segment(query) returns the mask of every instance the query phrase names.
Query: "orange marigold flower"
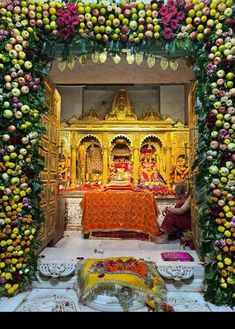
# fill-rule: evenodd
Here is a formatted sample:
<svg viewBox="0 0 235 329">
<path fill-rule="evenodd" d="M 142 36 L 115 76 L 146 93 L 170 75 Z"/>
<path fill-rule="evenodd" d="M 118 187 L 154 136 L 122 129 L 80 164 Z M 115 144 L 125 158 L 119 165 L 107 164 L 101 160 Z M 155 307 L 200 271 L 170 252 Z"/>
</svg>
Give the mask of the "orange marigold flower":
<svg viewBox="0 0 235 329">
<path fill-rule="evenodd" d="M 220 225 L 222 223 L 220 218 L 216 218 L 215 223 L 216 221 L 216 224 Z"/>
<path fill-rule="evenodd" d="M 226 238 L 226 242 L 228 245 L 232 245 L 233 244 L 233 240 L 229 238 L 227 240 Z"/>
</svg>

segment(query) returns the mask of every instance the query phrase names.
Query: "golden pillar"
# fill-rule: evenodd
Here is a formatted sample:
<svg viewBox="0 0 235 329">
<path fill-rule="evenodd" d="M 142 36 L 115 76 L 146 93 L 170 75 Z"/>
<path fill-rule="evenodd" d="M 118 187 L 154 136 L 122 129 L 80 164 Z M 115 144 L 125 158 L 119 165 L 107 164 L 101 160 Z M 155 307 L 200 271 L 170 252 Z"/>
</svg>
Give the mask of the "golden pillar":
<svg viewBox="0 0 235 329">
<path fill-rule="evenodd" d="M 108 155 L 109 157 L 108 152 L 108 148 L 109 147 L 105 146 L 103 148 L 103 185 L 106 185 L 108 182 Z"/>
<path fill-rule="evenodd" d="M 172 147 L 171 146 L 167 146 L 166 148 L 165 146 L 165 150 L 166 164 L 166 172 L 167 182 L 169 183 L 170 178 L 171 166 L 172 165 L 171 160 Z"/>
<path fill-rule="evenodd" d="M 139 151 L 138 147 L 134 147 L 133 154 L 133 163 L 134 161 L 133 166 L 133 183 L 136 187 L 138 185 L 139 177 Z"/>
<path fill-rule="evenodd" d="M 76 171 L 76 164 L 77 156 L 76 145 L 74 142 L 71 146 L 71 187 L 75 187 L 77 182 Z"/>
<path fill-rule="evenodd" d="M 80 166 L 81 174 L 81 178 L 83 185 L 86 181 L 86 176 L 85 178 L 86 174 L 86 147 L 85 145 L 81 145 L 79 149 L 80 159 Z"/>
</svg>

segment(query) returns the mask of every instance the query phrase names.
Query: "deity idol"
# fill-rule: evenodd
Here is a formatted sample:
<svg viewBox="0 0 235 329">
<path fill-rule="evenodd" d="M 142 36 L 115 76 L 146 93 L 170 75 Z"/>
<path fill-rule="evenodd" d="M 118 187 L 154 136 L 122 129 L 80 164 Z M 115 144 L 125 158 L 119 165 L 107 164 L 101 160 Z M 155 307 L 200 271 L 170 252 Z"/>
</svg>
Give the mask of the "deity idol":
<svg viewBox="0 0 235 329">
<path fill-rule="evenodd" d="M 125 157 L 116 157 L 110 166 L 110 171 L 109 180 L 111 184 L 129 184 L 132 180 L 132 167 L 129 162 L 129 160 Z"/>
<path fill-rule="evenodd" d="M 139 184 L 146 187 L 150 186 L 152 187 L 156 186 L 167 185 L 166 181 L 164 179 L 160 173 L 157 167 L 157 163 L 156 158 L 155 149 L 153 146 L 149 145 L 148 146 L 144 146 L 142 149 L 141 156 L 139 172 Z"/>
</svg>

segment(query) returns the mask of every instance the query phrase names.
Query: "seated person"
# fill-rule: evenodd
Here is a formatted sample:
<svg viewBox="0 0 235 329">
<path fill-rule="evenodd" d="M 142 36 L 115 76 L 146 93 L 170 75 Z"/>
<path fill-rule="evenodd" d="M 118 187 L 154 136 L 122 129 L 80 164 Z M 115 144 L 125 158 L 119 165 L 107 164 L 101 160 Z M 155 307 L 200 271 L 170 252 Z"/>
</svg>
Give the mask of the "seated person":
<svg viewBox="0 0 235 329">
<path fill-rule="evenodd" d="M 182 231 L 191 228 L 191 221 L 190 200 L 191 198 L 189 194 L 186 194 L 186 190 L 184 185 L 177 185 L 175 189 L 177 201 L 175 207 L 167 207 L 163 212 L 165 216 L 162 223 L 160 227 L 162 234 L 161 236 L 156 238 L 153 242 L 158 243 L 168 243 L 169 236 L 173 236 L 177 237 Z"/>
</svg>

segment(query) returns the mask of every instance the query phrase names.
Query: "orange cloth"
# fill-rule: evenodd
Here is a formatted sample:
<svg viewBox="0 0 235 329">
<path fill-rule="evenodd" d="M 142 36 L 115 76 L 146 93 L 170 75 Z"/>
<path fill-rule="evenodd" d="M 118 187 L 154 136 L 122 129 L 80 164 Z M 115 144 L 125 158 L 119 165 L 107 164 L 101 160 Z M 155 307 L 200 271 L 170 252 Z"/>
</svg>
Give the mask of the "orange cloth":
<svg viewBox="0 0 235 329">
<path fill-rule="evenodd" d="M 83 232 L 86 233 L 102 231 L 124 231 L 143 232 L 155 237 L 161 235 L 157 223 L 157 217 L 158 211 L 156 202 L 153 193 L 146 191 L 137 191 L 139 192 L 131 191 L 112 191 L 108 191 L 86 191 L 82 200 L 81 205 L 83 209 L 83 216 L 82 220 Z"/>
</svg>

